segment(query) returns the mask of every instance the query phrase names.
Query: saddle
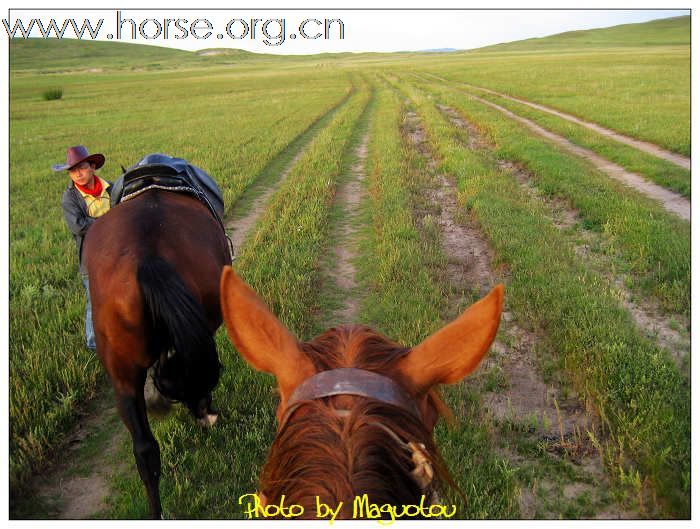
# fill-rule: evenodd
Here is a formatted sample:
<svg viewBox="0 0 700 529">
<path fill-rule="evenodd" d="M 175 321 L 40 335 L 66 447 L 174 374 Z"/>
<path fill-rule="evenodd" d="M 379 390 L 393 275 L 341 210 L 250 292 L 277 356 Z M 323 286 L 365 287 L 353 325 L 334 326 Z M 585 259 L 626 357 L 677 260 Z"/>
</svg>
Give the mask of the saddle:
<svg viewBox="0 0 700 529">
<path fill-rule="evenodd" d="M 110 200 L 112 208 L 122 202 L 132 199 L 149 190 L 157 189 L 188 194 L 205 204 L 223 229 L 223 222 L 224 206 L 221 192 L 213 179 L 201 169 L 190 164 L 184 159 L 171 157 L 163 154 L 156 153 L 147 155 L 136 164 L 125 171 L 113 184 Z"/>
</svg>

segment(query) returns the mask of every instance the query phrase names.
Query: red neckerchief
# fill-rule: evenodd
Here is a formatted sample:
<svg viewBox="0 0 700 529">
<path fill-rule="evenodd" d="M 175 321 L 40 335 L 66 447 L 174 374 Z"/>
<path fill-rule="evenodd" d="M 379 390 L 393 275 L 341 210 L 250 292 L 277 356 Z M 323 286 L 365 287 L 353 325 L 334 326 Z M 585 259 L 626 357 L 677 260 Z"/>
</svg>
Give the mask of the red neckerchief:
<svg viewBox="0 0 700 529">
<path fill-rule="evenodd" d="M 74 185 L 81 191 L 86 194 L 90 195 L 94 197 L 98 197 L 102 194 L 103 186 L 101 180 L 95 175 L 95 182 L 94 186 L 92 190 L 87 189 L 86 187 L 82 186 L 75 182 L 74 181 Z"/>
</svg>

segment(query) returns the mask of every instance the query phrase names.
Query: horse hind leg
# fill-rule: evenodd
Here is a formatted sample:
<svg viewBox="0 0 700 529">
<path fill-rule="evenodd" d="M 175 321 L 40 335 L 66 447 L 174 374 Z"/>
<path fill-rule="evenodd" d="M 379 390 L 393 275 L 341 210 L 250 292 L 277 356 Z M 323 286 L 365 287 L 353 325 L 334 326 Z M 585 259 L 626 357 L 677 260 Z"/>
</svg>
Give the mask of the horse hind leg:
<svg viewBox="0 0 700 529">
<path fill-rule="evenodd" d="M 218 418 L 218 413 L 212 406 L 212 392 L 204 389 L 216 385 L 210 380 L 212 376 L 218 381 L 221 367 L 215 347 L 209 353 L 208 358 L 208 367 L 202 371 L 198 380 L 194 383 L 194 387 L 198 388 L 185 403 L 192 413 L 199 424 L 206 428 L 214 426 Z M 207 392 L 202 397 L 203 390 Z M 207 360 L 203 360 L 205 364 Z"/>
<path fill-rule="evenodd" d="M 150 348 L 173 350 L 174 354 L 161 355 L 158 371 L 158 387 L 165 396 L 183 402 L 202 425 L 211 426 L 216 422 L 216 414 L 211 412 L 211 393 L 218 382 L 221 368 L 213 335 L 201 304 L 188 289 L 173 265 L 158 256 L 140 262 L 137 272 L 137 278 L 143 299 L 150 315 L 150 336 L 161 337 L 160 347 Z"/>
<path fill-rule="evenodd" d="M 155 519 L 160 519 L 162 514 L 159 490 L 159 483 L 161 471 L 160 450 L 157 442 L 151 431 L 147 418 L 146 407 L 143 390 L 146 376 L 146 369 L 141 369 L 128 385 L 115 386 L 117 406 L 121 417 L 132 437 L 133 451 L 140 477 L 146 488 L 148 497 L 151 517 Z"/>
</svg>

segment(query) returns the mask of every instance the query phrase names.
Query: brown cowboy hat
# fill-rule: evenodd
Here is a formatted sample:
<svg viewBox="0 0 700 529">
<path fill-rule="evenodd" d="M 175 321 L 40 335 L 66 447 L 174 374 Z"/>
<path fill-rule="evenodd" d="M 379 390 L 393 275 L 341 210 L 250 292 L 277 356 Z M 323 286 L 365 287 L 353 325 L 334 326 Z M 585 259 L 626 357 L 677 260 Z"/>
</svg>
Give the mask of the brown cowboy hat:
<svg viewBox="0 0 700 529">
<path fill-rule="evenodd" d="M 87 161 L 94 164 L 96 169 L 98 169 L 103 166 L 105 159 L 104 155 L 98 153 L 90 155 L 86 147 L 79 145 L 80 146 L 69 147 L 67 150 L 66 164 L 53 164 L 52 169 L 56 171 L 68 170 L 81 163 Z"/>
</svg>

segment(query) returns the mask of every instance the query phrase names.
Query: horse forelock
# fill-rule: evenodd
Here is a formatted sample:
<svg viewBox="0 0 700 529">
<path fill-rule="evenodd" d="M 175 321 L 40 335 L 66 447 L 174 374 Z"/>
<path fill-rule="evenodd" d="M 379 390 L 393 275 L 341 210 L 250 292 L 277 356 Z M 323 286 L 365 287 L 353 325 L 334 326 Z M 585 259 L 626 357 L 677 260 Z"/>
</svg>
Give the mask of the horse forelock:
<svg viewBox="0 0 700 529">
<path fill-rule="evenodd" d="M 433 484 L 423 488 L 412 478 L 411 473 L 415 466 L 409 451 L 387 432 L 386 427 L 405 443 L 414 442 L 424 445 L 426 454 L 439 476 L 448 483 L 453 483 L 433 442 L 431 431 L 422 421 L 407 410 L 364 397 L 335 396 L 302 404 L 278 434 L 273 444 L 261 477 L 261 489 L 270 502 L 277 502 L 283 493 L 287 502 L 303 505 L 306 512 L 314 513 L 316 498 L 336 509 L 342 500 L 344 506 L 340 517 L 351 517 L 353 499 L 366 493 L 372 503 L 402 505 L 419 503 L 422 493 L 429 497 L 434 489 Z M 352 325 L 333 328 L 300 346 L 319 371 L 343 367 L 352 367 L 374 371 L 389 376 L 395 375 L 391 367 L 411 350 L 391 341 L 365 326 Z M 428 394 L 429 404 L 442 412 L 444 405 L 435 392 Z M 342 414 L 336 413 L 340 407 L 344 410 Z"/>
<path fill-rule="evenodd" d="M 328 330 L 310 341 L 301 344 L 301 348 L 313 363 L 318 371 L 344 367 L 355 367 L 387 374 L 393 364 L 399 359 L 408 353 L 410 349 L 394 342 L 381 335 L 369 327 L 362 325 L 342 325 Z"/>
</svg>

